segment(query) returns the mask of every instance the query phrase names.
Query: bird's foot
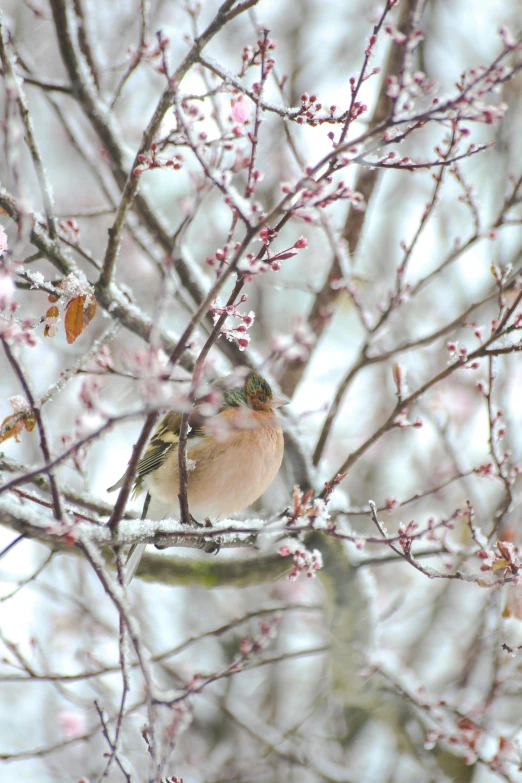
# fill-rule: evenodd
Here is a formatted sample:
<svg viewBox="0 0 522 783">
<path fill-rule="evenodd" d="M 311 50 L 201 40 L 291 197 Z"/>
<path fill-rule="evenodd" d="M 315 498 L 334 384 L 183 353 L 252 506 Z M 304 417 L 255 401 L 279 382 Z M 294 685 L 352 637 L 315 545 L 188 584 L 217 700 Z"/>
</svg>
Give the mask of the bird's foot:
<svg viewBox="0 0 522 783">
<path fill-rule="evenodd" d="M 198 548 L 208 554 L 216 554 L 220 551 L 221 545 L 219 539 L 208 539 L 202 538 L 199 544 Z"/>
<path fill-rule="evenodd" d="M 220 550 L 221 545 L 219 539 L 208 539 L 202 538 L 199 544 L 199 548 L 208 554 L 217 554 Z M 205 518 L 204 525 L 198 525 L 206 528 L 212 528 L 212 523 L 209 518 Z"/>
</svg>

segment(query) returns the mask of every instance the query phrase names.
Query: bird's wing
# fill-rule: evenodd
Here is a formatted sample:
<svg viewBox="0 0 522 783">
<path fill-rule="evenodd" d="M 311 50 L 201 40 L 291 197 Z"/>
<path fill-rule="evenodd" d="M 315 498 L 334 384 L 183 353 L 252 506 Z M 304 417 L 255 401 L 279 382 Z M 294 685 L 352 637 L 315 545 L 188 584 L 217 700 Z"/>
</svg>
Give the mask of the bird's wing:
<svg viewBox="0 0 522 783">
<path fill-rule="evenodd" d="M 139 495 L 143 489 L 143 484 L 146 477 L 160 468 L 166 461 L 168 454 L 178 445 L 181 420 L 181 413 L 170 412 L 162 419 L 137 466 L 136 474 L 133 491 L 133 497 Z M 201 434 L 200 421 L 197 426 L 192 415 L 189 421 L 191 428 L 188 435 L 189 439 Z M 106 490 L 110 492 L 122 488 L 127 472 L 116 483 Z"/>
</svg>

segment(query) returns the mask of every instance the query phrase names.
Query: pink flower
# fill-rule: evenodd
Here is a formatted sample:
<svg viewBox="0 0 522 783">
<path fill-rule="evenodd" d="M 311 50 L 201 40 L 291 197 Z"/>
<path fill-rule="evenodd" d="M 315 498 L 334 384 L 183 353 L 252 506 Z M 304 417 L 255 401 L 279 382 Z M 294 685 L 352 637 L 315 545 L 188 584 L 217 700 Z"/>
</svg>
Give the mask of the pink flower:
<svg viewBox="0 0 522 783">
<path fill-rule="evenodd" d="M 250 116 L 250 108 L 242 95 L 241 95 L 234 101 L 232 101 L 232 109 L 231 113 L 232 119 L 235 123 L 241 124 L 245 124 L 249 120 Z"/>
</svg>

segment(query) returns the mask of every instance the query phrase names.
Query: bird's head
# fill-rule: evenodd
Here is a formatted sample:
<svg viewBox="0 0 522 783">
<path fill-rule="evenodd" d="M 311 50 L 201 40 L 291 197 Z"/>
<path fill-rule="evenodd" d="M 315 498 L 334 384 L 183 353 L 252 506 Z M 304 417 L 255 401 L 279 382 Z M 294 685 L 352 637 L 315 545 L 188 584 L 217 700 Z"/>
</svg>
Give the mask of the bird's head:
<svg viewBox="0 0 522 783">
<path fill-rule="evenodd" d="M 245 381 L 244 392 L 247 405 L 254 410 L 259 411 L 269 412 L 288 403 L 285 398 L 274 396 L 271 387 L 264 378 L 257 373 L 253 372 L 247 376 Z"/>
<path fill-rule="evenodd" d="M 262 376 L 255 372 L 251 372 L 246 377 L 242 387 L 225 389 L 223 393 L 226 407 L 245 406 L 259 412 L 271 412 L 275 409 L 287 404 L 289 401 L 282 397 L 275 397 L 269 384 Z"/>
</svg>

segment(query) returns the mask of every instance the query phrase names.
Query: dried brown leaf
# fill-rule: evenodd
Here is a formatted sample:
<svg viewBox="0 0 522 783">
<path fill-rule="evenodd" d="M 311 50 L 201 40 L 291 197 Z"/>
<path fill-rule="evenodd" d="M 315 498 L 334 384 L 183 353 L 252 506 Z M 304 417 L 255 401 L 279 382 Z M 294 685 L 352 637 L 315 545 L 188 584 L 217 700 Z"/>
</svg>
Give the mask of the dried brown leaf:
<svg viewBox="0 0 522 783">
<path fill-rule="evenodd" d="M 4 432 L 0 437 L 0 444 L 14 436 L 15 441 L 19 443 L 21 439 L 20 436 L 25 427 L 26 431 L 31 431 L 35 428 L 36 420 L 34 414 L 30 412 L 23 415 L 17 413 L 7 416 L 0 425 L 0 430 L 7 426 Z"/>
<path fill-rule="evenodd" d="M 47 310 L 46 315 L 46 319 L 53 318 L 59 318 L 59 311 L 57 306 L 53 305 Z M 55 336 L 52 332 L 50 324 L 46 324 L 44 328 L 44 336 L 49 337 Z"/>
<path fill-rule="evenodd" d="M 67 306 L 64 320 L 67 342 L 72 344 L 91 321 L 95 314 L 97 305 L 94 296 L 81 295 L 72 299 Z"/>
</svg>

